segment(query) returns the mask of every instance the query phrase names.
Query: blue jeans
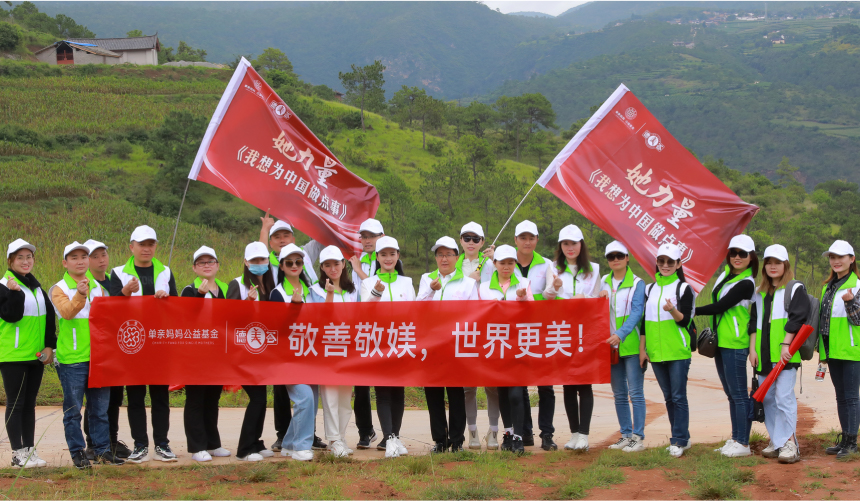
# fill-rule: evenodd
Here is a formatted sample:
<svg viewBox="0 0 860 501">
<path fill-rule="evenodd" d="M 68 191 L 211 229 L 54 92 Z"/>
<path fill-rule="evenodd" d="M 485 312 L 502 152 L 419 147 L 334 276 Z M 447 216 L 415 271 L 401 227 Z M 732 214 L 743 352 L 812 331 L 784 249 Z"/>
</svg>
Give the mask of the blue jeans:
<svg viewBox="0 0 860 501">
<path fill-rule="evenodd" d="M 856 435 L 860 426 L 860 361 L 854 361 L 831 359 L 828 362 L 836 395 L 837 411 L 843 435 Z"/>
<path fill-rule="evenodd" d="M 620 362 L 611 366 L 611 387 L 614 395 L 615 407 L 622 437 L 630 438 L 633 433 L 644 438 L 644 431 L 646 415 L 646 403 L 643 389 L 645 369 L 640 366 L 638 354 L 620 358 Z M 630 403 L 633 410 L 631 419 Z"/>
<path fill-rule="evenodd" d="M 749 405 L 750 401 L 748 392 L 746 367 L 749 353 L 749 348 L 741 349 L 718 348 L 714 358 L 717 371 L 725 393 L 729 401 L 732 430 L 732 440 L 744 445 L 749 445 L 749 440 L 751 425 Z"/>
<path fill-rule="evenodd" d="M 315 423 L 314 393 L 310 385 L 286 385 L 289 396 L 294 405 L 292 418 L 288 429 L 282 441 L 282 449 L 297 451 L 308 451 L 312 449 Z"/>
<path fill-rule="evenodd" d="M 86 444 L 81 428 L 83 399 L 85 394 L 89 413 L 89 431 L 92 439 L 94 452 L 98 455 L 108 451 L 110 447 L 110 433 L 107 413 L 110 396 L 110 388 L 88 388 L 89 361 L 75 364 L 60 364 L 57 370 L 63 391 L 63 405 L 64 411 L 63 420 L 65 435 L 70 453 L 73 455 L 77 452 L 84 450 Z"/>
<path fill-rule="evenodd" d="M 689 443 L 690 436 L 689 429 L 689 408 L 687 396 L 687 380 L 691 359 L 652 363 L 654 374 L 663 393 L 672 431 L 672 436 L 670 440 L 670 445 L 685 446 Z"/>
</svg>

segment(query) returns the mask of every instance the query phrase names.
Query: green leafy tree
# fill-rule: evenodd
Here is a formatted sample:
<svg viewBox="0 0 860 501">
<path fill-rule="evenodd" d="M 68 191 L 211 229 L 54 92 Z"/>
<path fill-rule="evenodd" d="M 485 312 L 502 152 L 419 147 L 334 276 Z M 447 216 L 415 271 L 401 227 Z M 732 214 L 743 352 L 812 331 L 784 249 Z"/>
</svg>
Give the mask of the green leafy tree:
<svg viewBox="0 0 860 501">
<path fill-rule="evenodd" d="M 468 134 L 460 138 L 458 145 L 458 150 L 465 158 L 471 167 L 473 179 L 473 194 L 477 192 L 479 172 L 480 173 L 495 166 L 495 157 L 490 143 L 485 139 L 478 138 L 474 135 Z"/>
<path fill-rule="evenodd" d="M 434 165 L 432 170 L 421 171 L 422 182 L 421 193 L 425 199 L 432 201 L 439 207 L 441 211 L 453 218 L 457 213 L 457 208 L 466 201 L 466 195 L 470 195 L 468 184 L 468 173 L 464 159 L 449 154 L 443 161 Z"/>
<path fill-rule="evenodd" d="M 550 102 L 542 94 L 532 93 L 514 97 L 501 96 L 494 105 L 505 128 L 507 135 L 513 139 L 514 147 L 516 154 L 516 160 L 519 161 L 523 134 L 530 136 L 538 127 L 555 128 L 555 113 Z"/>
<path fill-rule="evenodd" d="M 390 220 L 386 222 L 386 227 L 390 228 L 389 232 L 392 234 L 399 234 L 406 233 L 408 223 L 409 215 L 414 204 L 412 196 L 412 191 L 402 178 L 394 174 L 384 174 L 381 181 L 376 186 L 380 196 L 380 202 L 385 205 L 388 210 Z"/>
<path fill-rule="evenodd" d="M 127 31 L 126 36 L 130 38 L 143 37 L 144 33 L 140 30 L 138 29 L 134 29 L 136 30 Z"/>
<path fill-rule="evenodd" d="M 174 61 L 202 62 L 206 62 L 207 51 L 203 49 L 195 49 L 184 41 L 180 41 L 174 57 Z"/>
<path fill-rule="evenodd" d="M 373 64 L 360 67 L 351 64 L 352 72 L 339 72 L 339 78 L 346 91 L 346 102 L 360 106 L 362 130 L 366 130 L 364 116 L 364 110 L 381 110 L 385 108 L 385 103 L 383 86 L 385 82 L 384 77 L 385 66 L 377 59 Z"/>
<path fill-rule="evenodd" d="M 779 164 L 778 164 L 776 172 L 779 184 L 784 187 L 788 187 L 800 184 L 795 177 L 798 170 L 798 168 L 790 164 L 788 157 L 784 156 Z"/>
<path fill-rule="evenodd" d="M 406 233 L 409 238 L 416 242 L 416 254 L 420 256 L 423 248 L 423 253 L 425 265 L 425 272 L 429 272 L 431 268 L 431 261 L 430 250 L 438 235 L 443 234 L 448 226 L 448 219 L 435 204 L 425 201 L 421 201 L 412 206 L 408 213 L 408 224 Z"/>
<path fill-rule="evenodd" d="M 463 108 L 462 117 L 463 124 L 465 129 L 478 138 L 483 138 L 486 131 L 494 127 L 497 122 L 497 114 L 490 105 L 474 101 L 467 106 Z"/>
<path fill-rule="evenodd" d="M 20 41 L 20 36 L 17 28 L 9 23 L 0 22 L 0 50 L 10 51 L 16 49 Z"/>
<path fill-rule="evenodd" d="M 292 64 L 286 55 L 281 50 L 270 47 L 265 49 L 262 54 L 252 61 L 252 66 L 258 71 L 278 70 L 290 74 L 294 73 Z"/>
<path fill-rule="evenodd" d="M 426 93 L 424 90 L 414 86 L 410 88 L 404 85 L 392 97 L 389 102 L 391 115 L 394 120 L 402 125 L 412 126 L 414 109 L 414 101 L 415 97 Z"/>
<path fill-rule="evenodd" d="M 172 192 L 176 194 L 181 193 L 186 185 L 185 180 L 198 150 L 209 120 L 203 116 L 195 115 L 187 111 L 171 111 L 162 124 L 153 134 L 149 148 L 153 153 L 153 157 L 164 160 L 163 164 L 156 177 L 156 186 L 163 190 L 165 186 Z"/>
<path fill-rule="evenodd" d="M 555 153 L 556 147 L 552 140 L 552 135 L 546 131 L 536 131 L 531 137 L 526 145 L 525 150 L 535 156 L 537 160 L 537 168 L 541 169 L 544 165 L 543 161 Z"/>
<path fill-rule="evenodd" d="M 421 122 L 422 140 L 422 148 L 427 149 L 426 133 L 427 129 L 438 129 L 444 124 L 445 106 L 444 102 L 436 99 L 429 95 L 428 96 L 422 88 L 420 94 L 414 96 L 414 102 L 413 107 L 414 119 Z"/>
</svg>

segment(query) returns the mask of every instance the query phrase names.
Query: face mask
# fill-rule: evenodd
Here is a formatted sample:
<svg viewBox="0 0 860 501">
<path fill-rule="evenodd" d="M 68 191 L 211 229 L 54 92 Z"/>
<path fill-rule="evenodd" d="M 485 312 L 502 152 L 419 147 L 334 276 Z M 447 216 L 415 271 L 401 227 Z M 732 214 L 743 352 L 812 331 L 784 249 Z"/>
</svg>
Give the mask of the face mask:
<svg viewBox="0 0 860 501">
<path fill-rule="evenodd" d="M 248 264 L 248 268 L 251 273 L 257 276 L 264 275 L 270 269 L 268 264 Z"/>
</svg>

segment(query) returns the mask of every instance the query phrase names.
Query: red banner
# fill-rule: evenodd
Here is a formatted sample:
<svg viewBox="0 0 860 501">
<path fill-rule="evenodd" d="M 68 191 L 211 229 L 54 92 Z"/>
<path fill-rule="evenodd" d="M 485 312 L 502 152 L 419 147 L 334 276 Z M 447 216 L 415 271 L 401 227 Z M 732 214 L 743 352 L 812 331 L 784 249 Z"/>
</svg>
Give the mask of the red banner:
<svg viewBox="0 0 860 501">
<path fill-rule="evenodd" d="M 539 183 L 616 239 L 623 242 L 653 278 L 657 250 L 661 244 L 670 243 L 680 246 L 685 275 L 696 291 L 700 291 L 726 256 L 729 240 L 742 232 L 759 208 L 744 202 L 707 169 L 671 135 L 625 86 L 621 85 L 588 121 L 557 156 L 539 179 Z"/>
<path fill-rule="evenodd" d="M 346 169 L 335 156 L 305 125 L 257 73 L 246 59 L 242 58 L 211 120 L 188 178 L 211 184 L 285 220 L 324 245 L 336 245 L 348 254 L 362 250 L 357 237 L 359 225 L 368 218 L 374 217 L 379 205 L 379 195 L 374 187 Z"/>
<path fill-rule="evenodd" d="M 597 384 L 610 382 L 608 307 L 606 298 L 527 302 L 465 301 L 294 304 L 186 298 L 127 297 L 94 299 L 90 317 L 91 349 L 90 383 L 91 387 L 151 384 L 203 384 L 226 385 L 253 384 L 303 384 L 411 386 L 525 386 L 564 384 Z"/>
</svg>

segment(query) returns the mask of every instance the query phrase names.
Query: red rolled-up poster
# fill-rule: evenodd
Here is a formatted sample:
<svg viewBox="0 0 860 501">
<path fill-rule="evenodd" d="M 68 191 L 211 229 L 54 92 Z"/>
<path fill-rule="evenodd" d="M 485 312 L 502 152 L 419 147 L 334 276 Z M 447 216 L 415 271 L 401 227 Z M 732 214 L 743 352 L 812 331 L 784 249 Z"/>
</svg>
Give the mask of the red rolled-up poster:
<svg viewBox="0 0 860 501">
<path fill-rule="evenodd" d="M 769 389 L 786 365 L 781 359 L 780 362 L 774 366 L 770 373 L 760 385 L 757 391 L 753 394 L 753 398 L 758 402 L 762 402 Z M 792 358 L 813 331 L 813 327 L 809 325 L 803 325 L 798 332 L 790 344 L 789 349 L 790 355 Z"/>
</svg>

